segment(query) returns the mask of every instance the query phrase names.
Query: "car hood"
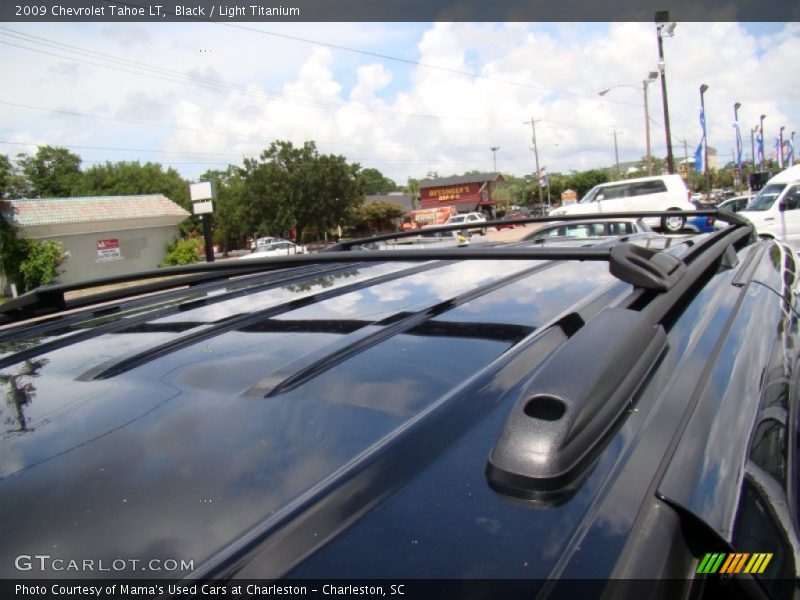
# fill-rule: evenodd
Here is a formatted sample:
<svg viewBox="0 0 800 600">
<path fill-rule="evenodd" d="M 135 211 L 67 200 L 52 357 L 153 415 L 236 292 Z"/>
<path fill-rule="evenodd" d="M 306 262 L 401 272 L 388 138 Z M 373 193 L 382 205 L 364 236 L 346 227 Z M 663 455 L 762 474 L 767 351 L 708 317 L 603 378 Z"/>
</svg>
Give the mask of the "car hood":
<svg viewBox="0 0 800 600">
<path fill-rule="evenodd" d="M 771 211 L 739 211 L 736 215 L 748 219 L 756 228 L 758 232 L 765 231 L 770 231 L 777 227 L 780 222 L 780 218 Z"/>
</svg>

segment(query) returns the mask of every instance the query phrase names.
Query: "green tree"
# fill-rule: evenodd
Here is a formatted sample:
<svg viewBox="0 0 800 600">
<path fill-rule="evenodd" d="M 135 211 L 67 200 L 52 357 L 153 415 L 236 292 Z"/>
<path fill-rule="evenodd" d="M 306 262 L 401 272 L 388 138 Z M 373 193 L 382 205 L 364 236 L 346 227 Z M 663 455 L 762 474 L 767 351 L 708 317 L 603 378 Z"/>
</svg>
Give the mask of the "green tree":
<svg viewBox="0 0 800 600">
<path fill-rule="evenodd" d="M 420 204 L 420 180 L 413 178 L 409 177 L 406 185 L 404 189 L 405 193 L 412 196 L 412 205 L 414 208 L 418 208 Z"/>
<path fill-rule="evenodd" d="M 258 225 L 254 228 L 259 232 L 284 232 L 294 229 L 296 241 L 301 242 L 304 231 L 310 228 L 316 228 L 318 232 L 326 231 L 336 226 L 346 218 L 358 204 L 362 196 L 361 185 L 357 178 L 360 165 L 347 163 L 344 157 L 332 155 L 319 155 L 314 142 L 307 142 L 301 147 L 295 147 L 288 141 L 278 141 L 272 143 L 261 155 L 259 160 L 245 159 L 245 180 L 244 193 L 247 200 L 245 215 L 246 221 Z"/>
<path fill-rule="evenodd" d="M 355 224 L 358 230 L 375 230 L 379 231 L 392 230 L 392 220 L 401 217 L 405 211 L 397 205 L 391 202 L 383 200 L 377 200 L 358 207 L 355 216 Z"/>
<path fill-rule="evenodd" d="M 74 189 L 76 195 L 92 196 L 97 195 L 122 195 L 163 194 L 187 210 L 192 210 L 188 191 L 189 183 L 173 168 L 164 169 L 161 164 L 148 162 L 143 165 L 137 161 L 121 161 L 116 163 L 108 162 L 87 169 Z"/>
<path fill-rule="evenodd" d="M 110 162 L 93 166 L 84 171 L 78 183 L 74 188 L 74 195 L 84 196 L 161 194 L 165 196 L 190 212 L 192 211 L 189 195 L 189 183 L 173 168 L 164 169 L 161 164 L 148 162 L 143 165 L 137 161 L 122 161 L 114 163 Z M 199 228 L 199 217 L 190 217 L 180 224 L 181 233 L 185 235 L 196 232 Z"/>
<path fill-rule="evenodd" d="M 198 178 L 202 181 L 212 181 L 216 190 L 216 197 L 214 201 L 213 226 L 213 238 L 215 243 L 220 243 L 224 255 L 235 245 L 240 244 L 246 236 L 256 230 L 247 220 L 247 208 L 245 202 L 245 185 L 244 170 L 232 165 L 224 171 L 218 170 L 208 170 Z"/>
<path fill-rule="evenodd" d="M 34 156 L 23 154 L 18 155 L 18 162 L 23 173 L 27 184 L 26 194 L 37 198 L 56 197 L 66 197 L 74 195 L 74 191 L 80 182 L 82 174 L 80 170 L 81 160 L 79 156 L 70 152 L 65 148 L 46 146 L 40 146 Z"/>
<path fill-rule="evenodd" d="M 610 176 L 607 170 L 599 169 L 592 169 L 584 171 L 573 173 L 566 178 L 565 182 L 566 188 L 574 190 L 577 194 L 579 199 L 587 192 L 596 185 L 610 181 Z"/>
<path fill-rule="evenodd" d="M 22 197 L 25 193 L 26 187 L 24 178 L 20 172 L 19 168 L 5 155 L 0 155 L 0 199 Z"/>
<path fill-rule="evenodd" d="M 363 193 L 367 195 L 378 194 L 387 194 L 399 189 L 396 183 L 392 180 L 384 176 L 379 170 L 372 168 L 365 168 L 358 174 L 358 178 L 363 190 Z"/>
<path fill-rule="evenodd" d="M 631 178 L 644 177 L 648 176 L 647 161 L 647 157 L 645 156 L 640 159 L 637 163 L 634 171 L 625 176 L 625 178 Z M 658 175 L 666 172 L 666 160 L 663 158 L 651 156 L 652 170 L 653 175 Z"/>
</svg>

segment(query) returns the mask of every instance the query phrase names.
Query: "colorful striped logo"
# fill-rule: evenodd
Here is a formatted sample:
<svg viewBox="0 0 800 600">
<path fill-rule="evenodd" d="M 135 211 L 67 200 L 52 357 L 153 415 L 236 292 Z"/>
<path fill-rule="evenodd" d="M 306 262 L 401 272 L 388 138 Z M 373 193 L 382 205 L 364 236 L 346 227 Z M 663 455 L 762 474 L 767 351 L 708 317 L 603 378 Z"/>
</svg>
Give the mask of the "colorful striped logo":
<svg viewBox="0 0 800 600">
<path fill-rule="evenodd" d="M 701 574 L 736 574 L 740 573 L 757 574 L 763 574 L 767 566 L 773 557 L 773 553 L 707 553 L 704 557 L 697 569 L 696 573 Z"/>
</svg>

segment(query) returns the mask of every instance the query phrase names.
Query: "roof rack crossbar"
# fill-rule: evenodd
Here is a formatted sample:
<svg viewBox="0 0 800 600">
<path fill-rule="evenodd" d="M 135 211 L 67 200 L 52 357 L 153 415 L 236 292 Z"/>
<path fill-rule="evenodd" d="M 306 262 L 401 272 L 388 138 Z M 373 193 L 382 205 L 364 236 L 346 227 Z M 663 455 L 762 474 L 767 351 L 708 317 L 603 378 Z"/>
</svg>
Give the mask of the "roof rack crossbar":
<svg viewBox="0 0 800 600">
<path fill-rule="evenodd" d="M 253 313 L 247 313 L 228 318 L 209 327 L 169 341 L 141 352 L 137 352 L 119 361 L 104 364 L 91 369 L 78 378 L 82 380 L 106 379 L 121 374 L 158 358 L 219 334 L 244 328 L 248 326 L 303 307 L 310 304 L 339 296 L 362 289 L 367 286 L 393 281 L 402 277 L 435 269 L 444 266 L 449 263 L 427 263 L 370 278 L 364 281 L 359 281 L 305 296 Z"/>
<path fill-rule="evenodd" d="M 570 215 L 529 217 L 512 220 L 514 224 L 542 223 L 580 221 L 595 219 L 616 219 L 651 218 L 669 216 L 684 216 L 688 217 L 705 216 L 711 216 L 718 220 L 731 224 L 744 225 L 750 223 L 736 214 L 714 209 L 692 211 L 654 211 L 632 212 L 593 213 Z M 395 239 L 417 237 L 424 233 L 482 229 L 499 225 L 507 226 L 509 222 L 500 220 L 493 220 L 482 222 L 447 224 L 443 224 L 433 227 L 427 226 L 423 229 L 418 229 L 409 231 L 388 233 L 342 241 L 324 250 L 323 252 L 336 252 L 371 243 Z"/>
</svg>

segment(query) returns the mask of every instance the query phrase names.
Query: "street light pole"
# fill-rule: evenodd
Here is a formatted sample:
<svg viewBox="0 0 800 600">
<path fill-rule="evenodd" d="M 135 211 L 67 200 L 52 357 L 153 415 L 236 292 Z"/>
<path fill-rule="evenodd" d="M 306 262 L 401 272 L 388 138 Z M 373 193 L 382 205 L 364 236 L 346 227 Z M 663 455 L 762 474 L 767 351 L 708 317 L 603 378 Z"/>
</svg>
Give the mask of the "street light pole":
<svg viewBox="0 0 800 600">
<path fill-rule="evenodd" d="M 496 157 L 496 152 L 501 148 L 498 146 L 489 147 L 493 154 L 494 168 L 494 172 L 497 172 Z"/>
<path fill-rule="evenodd" d="M 752 173 L 755 173 L 756 168 L 755 164 L 755 150 L 754 135 L 758 130 L 758 126 L 754 126 L 750 131 L 751 135 L 751 163 Z"/>
<path fill-rule="evenodd" d="M 764 126 L 764 119 L 767 117 L 763 113 L 760 117 L 760 140 L 761 146 L 760 168 L 760 172 L 763 172 L 765 167 L 765 155 L 766 149 L 765 149 Z"/>
<path fill-rule="evenodd" d="M 781 126 L 779 130 L 779 141 L 778 156 L 778 160 L 780 168 L 784 168 L 783 157 L 783 132 L 786 126 Z"/>
<path fill-rule="evenodd" d="M 711 175 L 708 162 L 708 151 L 707 130 L 708 130 L 704 105 L 704 94 L 709 88 L 709 86 L 705 84 L 701 84 L 700 88 L 701 110 L 703 117 L 703 133 L 704 155 L 704 166 L 706 177 L 706 189 L 707 193 L 705 201 L 710 202 L 711 194 Z"/>
<path fill-rule="evenodd" d="M 643 80 L 642 85 L 644 105 L 646 144 L 646 155 L 648 175 L 652 175 L 652 164 L 651 141 L 649 119 L 648 87 L 650 83 L 658 78 L 658 72 L 651 71 L 647 79 Z M 635 89 L 636 86 L 625 84 L 617 84 L 598 92 L 598 95 L 603 96 L 607 94 L 612 89 L 620 87 L 630 87 Z"/>
<path fill-rule="evenodd" d="M 651 148 L 651 141 L 649 119 L 648 87 L 650 82 L 655 80 L 658 76 L 658 72 L 650 72 L 648 79 L 643 80 L 643 93 L 644 99 L 645 121 L 646 145 L 646 151 L 648 175 L 652 177 L 653 171 Z"/>
<path fill-rule="evenodd" d="M 740 144 L 740 130 L 738 120 L 738 110 L 741 106 L 741 103 L 737 102 L 734 105 L 734 112 L 736 132 L 735 138 L 736 140 L 736 154 L 734 158 L 734 161 L 736 165 L 734 172 L 738 174 L 735 178 L 735 182 L 737 190 L 741 184 L 741 162 L 740 158 L 742 151 Z"/>
<path fill-rule="evenodd" d="M 663 47 L 663 35 L 672 36 L 676 25 L 675 23 L 668 23 L 669 19 L 669 15 L 668 11 L 658 11 L 655 15 L 655 20 L 657 24 L 657 34 L 659 58 L 658 66 L 661 78 L 662 97 L 667 153 L 667 163 L 668 173 L 674 174 L 675 170 L 672 148 L 667 93 Z"/>
<path fill-rule="evenodd" d="M 539 203 L 541 206 L 543 203 L 543 194 L 542 187 L 540 181 L 540 174 L 539 159 L 535 127 L 535 120 L 532 116 L 530 122 L 532 129 L 532 141 L 535 157 L 536 175 L 538 187 Z M 522 123 L 527 124 L 527 121 Z"/>
<path fill-rule="evenodd" d="M 617 135 L 616 129 L 614 129 L 613 134 L 614 139 L 615 155 L 615 160 L 617 179 L 621 177 L 619 165 Z"/>
</svg>

